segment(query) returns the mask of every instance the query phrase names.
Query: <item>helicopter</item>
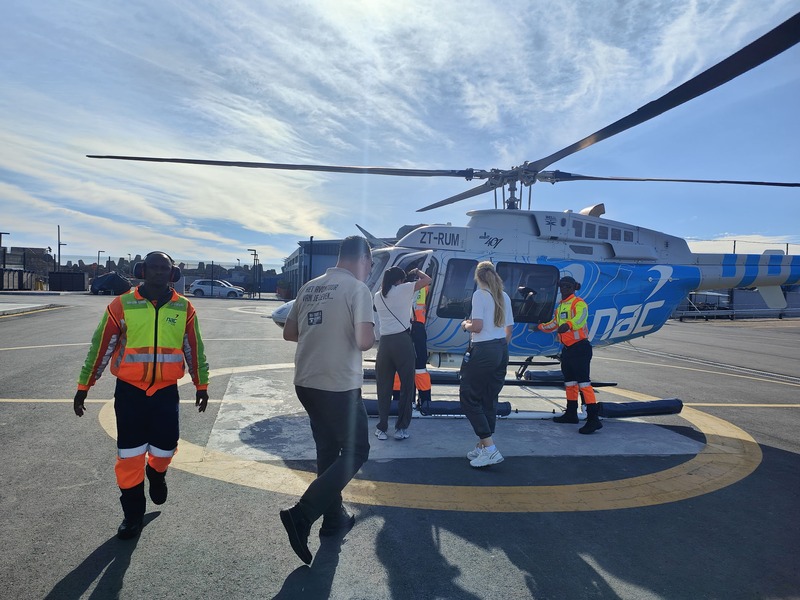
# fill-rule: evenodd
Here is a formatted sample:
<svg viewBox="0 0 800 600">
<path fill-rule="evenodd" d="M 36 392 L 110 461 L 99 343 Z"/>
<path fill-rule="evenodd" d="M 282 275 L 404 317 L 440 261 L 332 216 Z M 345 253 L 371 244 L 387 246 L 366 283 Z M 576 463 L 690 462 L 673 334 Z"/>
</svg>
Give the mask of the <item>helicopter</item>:
<svg viewBox="0 0 800 600">
<path fill-rule="evenodd" d="M 689 292 L 738 287 L 757 287 L 769 308 L 784 308 L 786 303 L 781 287 L 800 283 L 800 256 L 787 256 L 780 251 L 767 251 L 760 255 L 692 253 L 685 239 L 635 225 L 603 218 L 605 208 L 601 203 L 578 211 L 530 210 L 533 184 L 573 181 L 648 181 L 784 187 L 800 187 L 798 182 L 677 179 L 591 176 L 546 169 L 561 159 L 651 119 L 709 91 L 762 64 L 800 41 L 800 12 L 734 54 L 625 117 L 548 156 L 507 169 L 434 170 L 381 167 L 294 164 L 110 155 L 86 155 L 94 159 L 102 159 L 410 177 L 453 177 L 484 181 L 481 185 L 417 210 L 428 211 L 491 191 L 495 192 L 495 208 L 469 211 L 466 226 L 424 224 L 401 236 L 393 246 L 373 248 L 374 267 L 366 283 L 374 293 L 384 271 L 394 265 L 407 271 L 418 268 L 433 277 L 426 321 L 429 361 L 433 366 L 458 366 L 469 341 L 459 324 L 470 314 L 475 268 L 481 260 L 492 260 L 511 298 L 515 324 L 508 354 L 517 357 L 557 356 L 561 347 L 554 335 L 538 331 L 537 324 L 550 320 L 559 298 L 558 278 L 568 274 L 581 284 L 580 295 L 589 305 L 589 338 L 594 346 L 610 345 L 657 332 Z M 517 189 L 528 187 L 528 209 L 523 211 Z M 289 311 L 289 302 L 272 314 L 279 325 Z M 503 208 L 497 208 L 497 191 L 502 190 Z"/>
</svg>

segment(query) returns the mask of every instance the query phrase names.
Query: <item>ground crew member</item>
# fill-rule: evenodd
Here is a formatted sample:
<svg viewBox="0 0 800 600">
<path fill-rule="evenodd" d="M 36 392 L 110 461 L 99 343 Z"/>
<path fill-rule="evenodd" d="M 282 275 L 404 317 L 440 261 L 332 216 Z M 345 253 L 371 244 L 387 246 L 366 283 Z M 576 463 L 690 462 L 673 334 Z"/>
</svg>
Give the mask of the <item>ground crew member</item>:
<svg viewBox="0 0 800 600">
<path fill-rule="evenodd" d="M 116 416 L 118 453 L 115 470 L 124 517 L 117 534 L 120 539 L 134 538 L 141 530 L 146 507 L 144 488 L 145 472 L 149 481 L 149 495 L 154 504 L 163 504 L 167 498 L 166 471 L 176 451 L 179 437 L 179 401 L 177 381 L 183 377 L 187 365 L 196 389 L 196 402 L 199 412 L 205 412 L 208 401 L 208 367 L 195 310 L 189 301 L 171 288 L 169 284 L 180 279 L 180 270 L 164 252 L 152 252 L 134 266 L 134 275 L 145 280 L 142 285 L 114 299 L 107 308 L 93 336 L 91 346 L 78 380 L 78 390 L 74 398 L 74 413 L 81 418 L 86 410 L 84 404 L 88 391 L 110 362 L 112 374 L 117 377 L 114 406 Z"/>
<path fill-rule="evenodd" d="M 427 303 L 430 286 L 428 285 L 418 290 L 415 294 L 411 327 L 411 334 L 415 352 L 415 386 L 418 391 L 418 405 L 423 406 L 431 402 L 431 379 L 427 367 L 427 335 L 425 326 L 426 320 Z"/>
<path fill-rule="evenodd" d="M 572 276 L 563 276 L 558 283 L 561 293 L 562 299 L 556 310 L 554 318 L 550 321 L 538 325 L 538 329 L 545 332 L 557 332 L 560 341 L 563 345 L 561 357 L 561 367 L 566 391 L 567 407 L 565 414 L 553 419 L 556 423 L 568 423 L 577 424 L 579 420 L 577 414 L 579 396 L 583 396 L 586 403 L 587 419 L 585 425 L 578 430 L 583 434 L 590 434 L 603 427 L 598 415 L 598 408 L 595 395 L 590 380 L 590 363 L 592 356 L 592 347 L 588 339 L 588 307 L 585 301 L 574 294 L 581 287 Z"/>
</svg>

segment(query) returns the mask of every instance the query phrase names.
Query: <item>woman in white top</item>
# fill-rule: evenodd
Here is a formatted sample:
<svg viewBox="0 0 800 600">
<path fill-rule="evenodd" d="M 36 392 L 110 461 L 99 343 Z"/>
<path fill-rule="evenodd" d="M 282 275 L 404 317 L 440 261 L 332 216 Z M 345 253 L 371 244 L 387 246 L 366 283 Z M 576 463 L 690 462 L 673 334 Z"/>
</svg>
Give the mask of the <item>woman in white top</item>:
<svg viewBox="0 0 800 600">
<path fill-rule="evenodd" d="M 483 261 L 476 266 L 475 278 L 478 288 L 473 294 L 471 318 L 462 322 L 462 329 L 471 333 L 471 341 L 460 370 L 460 403 L 463 411 L 479 440 L 475 448 L 466 455 L 472 467 L 482 467 L 502 462 L 503 458 L 493 441 L 496 420 L 498 397 L 505 381 L 509 357 L 508 348 L 514 322 L 510 298 L 503 290 L 503 283 L 490 261 Z"/>
<path fill-rule="evenodd" d="M 412 406 L 414 393 L 415 353 L 410 332 L 411 310 L 415 292 L 431 283 L 431 277 L 415 268 L 407 275 L 419 277 L 416 281 L 406 282 L 406 273 L 400 267 L 392 267 L 384 273 L 381 290 L 375 294 L 375 307 L 378 314 L 380 326 L 380 337 L 375 368 L 379 419 L 375 434 L 379 440 L 387 439 L 388 420 L 391 403 L 395 372 L 399 375 L 401 387 L 398 404 L 398 410 L 394 436 L 398 441 L 409 437 L 407 430 L 411 420 Z"/>
</svg>

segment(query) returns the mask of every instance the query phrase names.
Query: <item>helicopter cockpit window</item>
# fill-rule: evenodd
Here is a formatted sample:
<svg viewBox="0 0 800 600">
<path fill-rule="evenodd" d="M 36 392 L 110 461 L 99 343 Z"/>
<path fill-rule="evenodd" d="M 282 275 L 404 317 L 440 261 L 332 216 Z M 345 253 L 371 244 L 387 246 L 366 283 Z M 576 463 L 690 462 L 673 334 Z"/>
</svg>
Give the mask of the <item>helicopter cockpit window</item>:
<svg viewBox="0 0 800 600">
<path fill-rule="evenodd" d="M 469 317 L 471 313 L 471 303 L 472 295 L 476 288 L 474 278 L 477 260 L 452 259 L 446 264 L 445 278 L 436 313 L 439 318 L 464 319 Z"/>
<path fill-rule="evenodd" d="M 552 318 L 558 289 L 557 284 L 559 277 L 559 272 L 557 268 L 551 265 L 541 265 L 522 263 L 509 263 L 499 262 L 497 266 L 497 271 L 504 283 L 504 289 L 511 299 L 514 321 L 518 323 L 536 323 L 547 322 Z"/>
</svg>

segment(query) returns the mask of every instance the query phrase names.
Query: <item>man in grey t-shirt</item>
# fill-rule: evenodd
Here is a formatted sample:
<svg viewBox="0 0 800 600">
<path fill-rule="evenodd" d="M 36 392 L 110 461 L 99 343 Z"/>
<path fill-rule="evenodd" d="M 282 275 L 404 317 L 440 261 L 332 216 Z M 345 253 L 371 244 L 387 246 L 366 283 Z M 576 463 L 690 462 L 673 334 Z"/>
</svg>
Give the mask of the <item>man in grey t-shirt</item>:
<svg viewBox="0 0 800 600">
<path fill-rule="evenodd" d="M 298 342 L 295 358 L 295 387 L 298 398 L 309 416 L 317 453 L 317 477 L 293 507 L 279 512 L 294 552 L 308 565 L 313 557 L 307 545 L 311 525 L 322 515 L 323 519 L 320 535 L 340 535 L 352 529 L 354 518 L 343 508 L 341 492 L 367 459 L 369 454 L 368 419 L 361 396 L 363 379 L 362 352 L 374 346 L 374 322 L 372 296 L 365 283 L 372 266 L 371 251 L 366 239 L 353 235 L 342 242 L 336 267 L 328 269 L 324 275 L 309 282 L 300 289 L 285 324 L 283 335 L 285 340 Z"/>
</svg>

